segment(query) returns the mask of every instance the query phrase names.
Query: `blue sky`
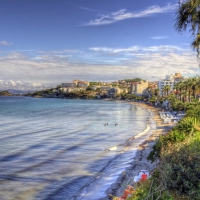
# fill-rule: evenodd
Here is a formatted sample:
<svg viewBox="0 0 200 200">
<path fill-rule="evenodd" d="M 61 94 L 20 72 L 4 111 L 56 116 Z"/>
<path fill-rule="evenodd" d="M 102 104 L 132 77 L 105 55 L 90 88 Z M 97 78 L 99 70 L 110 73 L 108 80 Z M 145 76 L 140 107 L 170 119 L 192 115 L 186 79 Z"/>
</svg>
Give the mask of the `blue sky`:
<svg viewBox="0 0 200 200">
<path fill-rule="evenodd" d="M 0 89 L 10 88 L 23 89 L 30 89 L 59 84 L 62 82 L 69 82 L 75 79 L 94 81 L 112 81 L 121 79 L 139 77 L 150 80 L 158 80 L 164 77 L 165 74 L 179 72 L 188 76 L 199 74 L 199 70 L 195 52 L 191 50 L 190 45 L 192 39 L 188 33 L 179 34 L 175 31 L 174 26 L 178 5 L 176 0 L 108 0 L 45 0 L 1 0 L 0 7 Z"/>
</svg>

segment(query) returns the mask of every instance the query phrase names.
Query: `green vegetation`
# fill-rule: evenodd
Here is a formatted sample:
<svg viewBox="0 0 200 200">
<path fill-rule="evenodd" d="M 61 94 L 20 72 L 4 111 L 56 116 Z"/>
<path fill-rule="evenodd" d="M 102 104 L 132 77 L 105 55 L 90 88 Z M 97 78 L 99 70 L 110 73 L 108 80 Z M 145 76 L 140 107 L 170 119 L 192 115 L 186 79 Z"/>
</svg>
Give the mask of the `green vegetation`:
<svg viewBox="0 0 200 200">
<path fill-rule="evenodd" d="M 183 199 L 187 200 L 200 199 L 200 158 L 199 154 L 200 150 L 200 105 L 190 105 L 187 111 L 186 115 L 168 134 L 160 136 L 148 157 L 149 160 L 153 162 L 158 162 L 158 165 L 151 178 L 148 180 L 137 185 L 136 186 L 136 191 L 128 200 L 156 199 L 163 200 L 176 200 Z"/>
<path fill-rule="evenodd" d="M 91 86 L 89 86 L 85 89 L 88 91 L 89 91 L 93 90 Z"/>
<path fill-rule="evenodd" d="M 90 82 L 90 86 L 92 87 L 93 86 L 99 86 L 103 83 L 99 82 Z"/>
<path fill-rule="evenodd" d="M 200 120 L 198 116 L 198 118 L 191 116 L 188 115 L 188 116 L 179 121 L 178 125 L 173 128 L 167 135 L 161 136 L 154 146 L 152 151 L 151 152 L 148 157 L 149 160 L 154 161 L 161 158 L 161 150 L 169 145 L 172 145 L 176 143 L 182 142 L 188 138 L 189 137 L 193 137 L 197 132 L 197 134 L 199 133 L 198 128 L 200 125 Z"/>
<path fill-rule="evenodd" d="M 129 82 L 139 82 L 143 80 L 140 78 L 134 78 L 132 79 L 124 79 L 124 81 Z"/>
<path fill-rule="evenodd" d="M 1 91 L 0 94 L 0 96 L 13 96 L 13 94 L 12 94 L 7 91 Z"/>
<path fill-rule="evenodd" d="M 192 37 L 194 37 L 194 39 L 191 45 L 193 48 L 197 50 L 199 57 L 200 39 L 200 20 L 199 22 L 200 14 L 200 0 L 191 0 L 181 1 L 179 0 L 180 7 L 177 13 L 177 16 L 175 26 L 176 30 L 181 33 L 184 31 L 188 30 L 188 27 L 190 27 L 189 31 L 190 30 Z"/>
<path fill-rule="evenodd" d="M 134 193 L 131 197 L 128 198 L 128 200 L 147 200 L 145 199 L 154 200 L 158 199 L 161 200 L 175 200 L 171 194 L 168 191 L 164 190 L 164 188 L 162 184 L 160 183 L 159 176 L 159 172 L 157 171 L 155 171 L 151 178 L 143 182 L 141 182 L 136 185 L 136 189 Z"/>
<path fill-rule="evenodd" d="M 148 180 L 137 185 L 136 186 L 136 191 L 128 200 L 158 199 L 161 200 L 177 200 L 181 199 L 190 200 L 200 199 L 200 158 L 199 154 L 200 150 L 200 117 L 197 118 L 188 114 L 185 118 L 180 121 L 177 126 L 172 129 L 168 134 L 159 138 L 148 157 L 152 161 L 160 162 L 159 163 L 151 178 Z"/>
</svg>

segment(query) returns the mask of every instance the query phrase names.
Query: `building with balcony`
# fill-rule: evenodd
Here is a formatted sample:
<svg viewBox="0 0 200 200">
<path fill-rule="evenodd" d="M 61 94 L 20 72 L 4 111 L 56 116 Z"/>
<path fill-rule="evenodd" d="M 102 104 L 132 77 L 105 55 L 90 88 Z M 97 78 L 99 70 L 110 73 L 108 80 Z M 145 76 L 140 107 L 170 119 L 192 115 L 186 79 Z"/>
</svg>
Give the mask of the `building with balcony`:
<svg viewBox="0 0 200 200">
<path fill-rule="evenodd" d="M 172 92 L 174 90 L 176 83 L 177 83 L 185 79 L 186 77 L 183 76 L 179 73 L 175 73 L 175 75 L 169 74 L 171 75 L 167 75 L 166 74 L 165 79 L 162 79 L 159 81 L 158 82 L 159 93 L 162 94 L 163 92 L 164 87 L 166 86 L 170 86 L 170 90 L 167 92 Z"/>
</svg>

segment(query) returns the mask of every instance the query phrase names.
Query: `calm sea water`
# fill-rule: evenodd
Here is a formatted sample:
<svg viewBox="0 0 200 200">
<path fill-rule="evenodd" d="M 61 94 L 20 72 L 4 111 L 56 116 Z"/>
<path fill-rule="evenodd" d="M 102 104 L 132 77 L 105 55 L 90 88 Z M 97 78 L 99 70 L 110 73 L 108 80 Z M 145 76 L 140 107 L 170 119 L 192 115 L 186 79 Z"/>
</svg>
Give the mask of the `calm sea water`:
<svg viewBox="0 0 200 200">
<path fill-rule="evenodd" d="M 43 200 L 71 200 L 69 199 L 97 200 L 105 196 L 105 191 L 117 178 L 120 173 L 127 167 L 134 157 L 136 146 L 140 143 L 139 139 L 129 147 L 125 145 L 127 140 L 145 130 L 147 126 L 146 122 L 150 119 L 150 115 L 146 110 L 127 103 L 122 103 L 110 101 L 90 100 L 45 99 L 41 99 L 21 97 L 0 97 L 0 200 L 26 200 L 30 199 Z M 140 137 L 147 137 L 145 133 Z"/>
</svg>

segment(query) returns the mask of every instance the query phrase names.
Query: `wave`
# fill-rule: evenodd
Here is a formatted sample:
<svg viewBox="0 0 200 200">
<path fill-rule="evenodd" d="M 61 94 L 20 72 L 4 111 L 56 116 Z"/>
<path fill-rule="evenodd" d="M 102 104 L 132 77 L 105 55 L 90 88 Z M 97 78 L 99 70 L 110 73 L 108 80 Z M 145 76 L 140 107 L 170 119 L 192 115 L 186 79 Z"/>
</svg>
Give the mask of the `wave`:
<svg viewBox="0 0 200 200">
<path fill-rule="evenodd" d="M 122 153 L 127 150 L 127 147 L 128 145 L 131 141 L 136 139 L 142 136 L 150 130 L 150 126 L 147 124 L 145 129 L 141 132 L 140 132 L 127 140 L 125 143 L 116 145 L 108 148 L 107 147 L 106 151 L 115 151 L 117 150 Z"/>
<path fill-rule="evenodd" d="M 113 151 L 118 149 L 118 147 L 116 146 L 114 146 L 109 148 L 105 151 Z"/>
<path fill-rule="evenodd" d="M 145 133 L 146 133 L 150 130 L 150 126 L 148 124 L 145 126 L 148 126 L 144 129 L 145 130 L 139 133 L 135 136 L 134 135 L 135 139 L 140 136 L 141 136 Z"/>
</svg>

